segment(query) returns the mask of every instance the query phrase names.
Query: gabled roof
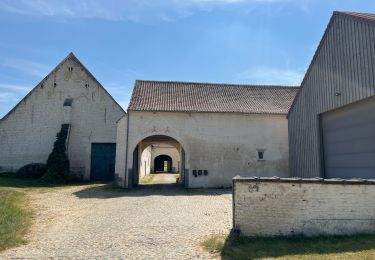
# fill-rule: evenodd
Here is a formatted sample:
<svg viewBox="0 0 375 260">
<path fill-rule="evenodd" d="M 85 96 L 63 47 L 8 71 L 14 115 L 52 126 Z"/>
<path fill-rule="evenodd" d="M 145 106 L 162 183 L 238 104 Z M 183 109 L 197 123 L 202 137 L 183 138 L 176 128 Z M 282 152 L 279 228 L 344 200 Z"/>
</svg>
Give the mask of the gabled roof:
<svg viewBox="0 0 375 260">
<path fill-rule="evenodd" d="M 75 60 L 92 79 L 92 80 L 98 84 L 113 101 L 119 106 L 122 111 L 126 114 L 126 113 L 123 109 L 117 102 L 108 92 L 101 84 L 93 75 L 78 59 L 71 51 L 50 73 L 49 72 L 45 78 L 44 78 L 22 99 L 2 118 L 1 117 L 0 122 L 8 117 L 15 109 L 33 93 L 50 75 L 54 73 L 68 60 Z"/>
<path fill-rule="evenodd" d="M 315 52 L 311 62 L 303 79 L 301 85 L 297 94 L 288 112 L 288 117 L 289 115 L 293 109 L 296 102 L 302 90 L 303 90 L 304 84 L 311 70 L 320 51 L 320 50 L 324 43 L 328 33 L 332 26 L 335 19 L 340 16 L 359 21 L 369 23 L 373 25 L 375 25 L 375 14 L 367 13 L 352 12 L 342 11 L 334 11 L 325 30 L 325 31 Z"/>
<path fill-rule="evenodd" d="M 270 86 L 248 85 L 223 84 L 167 81 L 153 81 L 137 80 L 134 88 L 129 106 L 129 111 L 143 111 L 198 112 L 227 112 L 238 113 L 261 114 L 287 114 L 298 89 L 297 87 L 285 86 Z"/>
</svg>

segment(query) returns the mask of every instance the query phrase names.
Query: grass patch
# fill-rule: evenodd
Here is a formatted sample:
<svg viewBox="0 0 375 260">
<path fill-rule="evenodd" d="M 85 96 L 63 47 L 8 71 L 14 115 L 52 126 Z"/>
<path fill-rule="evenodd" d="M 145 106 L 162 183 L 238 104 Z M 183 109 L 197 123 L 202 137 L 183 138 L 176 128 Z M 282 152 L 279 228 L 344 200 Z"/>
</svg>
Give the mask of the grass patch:
<svg viewBox="0 0 375 260">
<path fill-rule="evenodd" d="M 25 243 L 24 236 L 28 230 L 31 224 L 31 220 L 32 214 L 31 210 L 27 209 L 26 204 L 26 198 L 25 193 L 18 191 L 0 188 L 0 252 L 8 248 Z"/>
<path fill-rule="evenodd" d="M 228 237 L 228 235 L 222 234 L 216 234 L 209 237 L 201 243 L 203 247 L 212 253 L 215 253 L 222 252 L 224 249 L 225 244 Z"/>
<path fill-rule="evenodd" d="M 375 235 L 338 236 L 324 237 L 315 237 L 311 238 L 303 237 L 297 237 L 287 238 L 283 237 L 277 238 L 248 238 L 235 235 L 212 235 L 202 242 L 202 246 L 211 252 L 216 253 L 220 253 L 224 259 L 268 259 L 272 258 L 285 259 L 369 259 L 375 259 Z"/>
<path fill-rule="evenodd" d="M 141 184 L 148 184 L 152 183 L 156 175 L 157 174 L 150 174 L 148 175 L 147 175 L 140 179 L 139 182 Z"/>
</svg>

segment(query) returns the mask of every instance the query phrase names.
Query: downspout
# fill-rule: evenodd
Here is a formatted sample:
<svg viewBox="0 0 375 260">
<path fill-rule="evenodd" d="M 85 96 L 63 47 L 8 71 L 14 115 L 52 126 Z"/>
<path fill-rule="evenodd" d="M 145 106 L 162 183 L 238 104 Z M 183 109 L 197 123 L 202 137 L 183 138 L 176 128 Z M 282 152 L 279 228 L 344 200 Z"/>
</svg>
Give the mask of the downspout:
<svg viewBox="0 0 375 260">
<path fill-rule="evenodd" d="M 129 131 L 129 116 L 130 118 L 129 110 L 127 110 L 127 118 L 126 141 L 126 147 L 125 162 L 125 166 L 124 185 L 125 188 L 129 188 L 128 177 L 128 149 Z"/>
</svg>

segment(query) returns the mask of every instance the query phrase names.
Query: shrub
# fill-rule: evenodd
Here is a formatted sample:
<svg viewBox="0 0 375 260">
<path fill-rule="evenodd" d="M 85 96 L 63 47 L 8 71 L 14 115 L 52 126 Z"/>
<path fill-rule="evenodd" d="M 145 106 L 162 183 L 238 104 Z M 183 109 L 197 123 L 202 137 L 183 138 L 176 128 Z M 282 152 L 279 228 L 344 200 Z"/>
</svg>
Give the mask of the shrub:
<svg viewBox="0 0 375 260">
<path fill-rule="evenodd" d="M 61 131 L 57 134 L 55 143 L 52 151 L 48 158 L 46 166 L 47 170 L 43 177 L 44 180 L 49 182 L 56 183 L 60 183 L 68 181 L 70 177 L 70 173 L 69 171 L 70 165 L 69 160 L 66 154 L 66 148 L 65 144 L 68 132 L 69 125 L 62 125 Z"/>
<path fill-rule="evenodd" d="M 36 179 L 42 177 L 46 172 L 46 166 L 45 164 L 37 163 L 30 163 L 32 164 L 28 164 L 20 168 L 16 173 L 16 177 L 27 178 L 31 178 Z"/>
</svg>

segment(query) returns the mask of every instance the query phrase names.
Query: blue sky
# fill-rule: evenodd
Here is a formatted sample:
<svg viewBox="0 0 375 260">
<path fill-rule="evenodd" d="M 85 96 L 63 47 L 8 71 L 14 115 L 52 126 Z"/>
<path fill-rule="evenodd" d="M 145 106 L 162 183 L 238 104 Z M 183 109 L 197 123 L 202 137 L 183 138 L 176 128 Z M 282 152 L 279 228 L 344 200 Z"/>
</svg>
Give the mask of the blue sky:
<svg viewBox="0 0 375 260">
<path fill-rule="evenodd" d="M 296 85 L 300 83 L 326 27 L 333 10 L 340 10 L 366 12 L 375 12 L 375 0 L 367 0 L 196 0 L 34 0 L 0 0 L 0 118 L 5 114 L 67 55 L 72 51 L 106 88 L 123 107 L 127 107 L 135 79 L 170 80 L 259 84 L 277 84 Z"/>
</svg>

